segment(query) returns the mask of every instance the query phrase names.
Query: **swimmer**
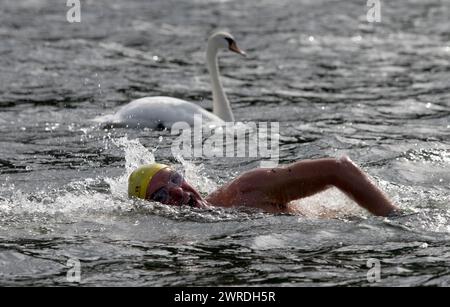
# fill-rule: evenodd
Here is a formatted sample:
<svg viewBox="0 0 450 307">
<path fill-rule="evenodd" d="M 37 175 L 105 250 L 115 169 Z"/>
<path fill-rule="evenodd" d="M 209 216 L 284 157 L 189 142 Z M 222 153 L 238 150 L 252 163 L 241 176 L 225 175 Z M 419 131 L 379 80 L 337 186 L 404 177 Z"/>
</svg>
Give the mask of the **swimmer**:
<svg viewBox="0 0 450 307">
<path fill-rule="evenodd" d="M 266 212 L 275 213 L 302 213 L 290 202 L 310 196 L 334 186 L 371 213 L 378 216 L 389 216 L 397 212 L 397 208 L 383 191 L 378 188 L 361 169 L 345 156 L 339 159 L 329 158 L 299 161 L 285 166 L 274 168 L 259 168 L 244 172 L 239 176 L 221 187 L 206 197 L 202 197 L 182 176 L 167 165 L 157 163 L 141 166 L 132 173 L 129 178 L 128 194 L 129 196 L 176 206 L 186 205 L 193 207 L 205 208 L 212 206 L 229 208 L 241 206 L 261 209 Z"/>
</svg>

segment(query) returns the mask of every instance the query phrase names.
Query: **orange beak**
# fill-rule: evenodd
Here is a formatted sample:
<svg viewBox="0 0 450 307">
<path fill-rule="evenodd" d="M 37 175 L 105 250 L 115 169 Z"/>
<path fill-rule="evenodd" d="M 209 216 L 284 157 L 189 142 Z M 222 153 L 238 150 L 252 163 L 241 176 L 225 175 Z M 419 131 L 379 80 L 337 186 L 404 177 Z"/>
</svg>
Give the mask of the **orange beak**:
<svg viewBox="0 0 450 307">
<path fill-rule="evenodd" d="M 239 54 L 243 56 L 247 56 L 247 54 L 237 46 L 237 45 L 234 41 L 230 44 L 229 49 L 229 50 Z"/>
</svg>

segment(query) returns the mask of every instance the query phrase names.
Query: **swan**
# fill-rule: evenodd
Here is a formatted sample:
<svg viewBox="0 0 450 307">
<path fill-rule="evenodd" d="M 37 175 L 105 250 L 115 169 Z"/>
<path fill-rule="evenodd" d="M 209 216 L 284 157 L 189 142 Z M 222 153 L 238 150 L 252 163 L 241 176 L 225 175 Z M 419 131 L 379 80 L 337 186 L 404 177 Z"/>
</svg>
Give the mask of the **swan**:
<svg viewBox="0 0 450 307">
<path fill-rule="evenodd" d="M 194 115 L 201 114 L 203 123 L 222 125 L 225 122 L 233 122 L 234 118 L 230 104 L 224 91 L 220 79 L 217 55 L 220 49 L 226 49 L 246 57 L 246 53 L 239 48 L 234 38 L 230 33 L 224 32 L 215 32 L 208 39 L 206 54 L 207 66 L 210 76 L 212 88 L 213 102 L 213 114 L 193 103 L 183 100 L 171 97 L 160 96 L 150 97 L 146 97 L 135 100 L 122 107 L 118 112 L 111 116 L 105 116 L 99 121 L 126 126 L 132 128 L 142 127 L 163 129 L 170 127 L 176 122 L 185 122 L 192 126 L 194 125 Z"/>
</svg>

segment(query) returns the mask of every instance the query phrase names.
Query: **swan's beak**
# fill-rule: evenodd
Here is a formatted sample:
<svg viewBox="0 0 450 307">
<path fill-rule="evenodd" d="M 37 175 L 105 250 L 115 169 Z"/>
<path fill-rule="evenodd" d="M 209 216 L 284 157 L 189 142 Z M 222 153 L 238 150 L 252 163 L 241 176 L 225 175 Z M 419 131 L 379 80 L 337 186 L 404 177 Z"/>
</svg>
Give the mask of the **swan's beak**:
<svg viewBox="0 0 450 307">
<path fill-rule="evenodd" d="M 244 51 L 240 49 L 234 41 L 229 45 L 229 50 L 239 54 L 246 57 L 247 55 Z"/>
</svg>

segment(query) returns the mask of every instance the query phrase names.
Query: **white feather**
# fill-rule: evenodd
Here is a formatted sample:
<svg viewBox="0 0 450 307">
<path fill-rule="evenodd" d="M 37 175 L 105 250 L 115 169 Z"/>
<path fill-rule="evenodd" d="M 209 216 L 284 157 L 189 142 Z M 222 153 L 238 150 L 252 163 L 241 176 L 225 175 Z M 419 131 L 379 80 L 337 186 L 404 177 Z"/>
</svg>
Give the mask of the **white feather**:
<svg viewBox="0 0 450 307">
<path fill-rule="evenodd" d="M 228 33 L 224 32 L 216 32 L 209 37 L 207 49 L 207 64 L 210 75 L 212 85 L 213 101 L 213 113 L 207 111 L 196 104 L 176 98 L 160 96 L 152 97 L 146 97 L 135 100 L 124 106 L 116 114 L 102 116 L 95 119 L 98 122 L 126 126 L 132 128 L 156 128 L 160 127 L 169 128 L 176 122 L 187 122 L 191 127 L 194 123 L 194 115 L 202 115 L 203 124 L 209 124 L 220 125 L 226 122 L 234 121 L 234 117 L 228 100 L 220 82 L 217 59 L 218 49 L 230 48 L 229 39 L 234 42 L 234 38 Z M 229 49 L 244 55 L 246 54 L 234 45 L 237 50 Z"/>
</svg>

